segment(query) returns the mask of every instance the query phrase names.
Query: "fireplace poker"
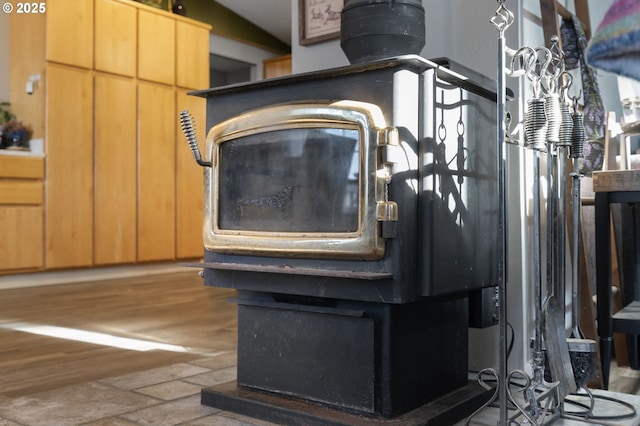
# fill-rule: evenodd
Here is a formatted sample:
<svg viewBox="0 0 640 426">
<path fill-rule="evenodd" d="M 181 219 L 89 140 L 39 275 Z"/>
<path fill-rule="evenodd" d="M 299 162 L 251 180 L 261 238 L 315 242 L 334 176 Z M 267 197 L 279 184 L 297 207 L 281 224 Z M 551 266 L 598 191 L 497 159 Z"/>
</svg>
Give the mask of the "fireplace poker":
<svg viewBox="0 0 640 426">
<path fill-rule="evenodd" d="M 551 266 L 551 271 L 548 271 L 548 284 L 552 293 L 562 306 L 564 306 L 566 281 L 565 276 L 565 270 L 566 240 L 565 236 L 566 224 L 565 219 L 566 185 L 565 176 L 566 146 L 560 143 L 560 131 L 562 120 L 558 79 L 564 71 L 564 54 L 559 48 L 558 36 L 552 36 L 549 50 L 550 56 L 550 62 L 543 76 L 544 86 L 545 113 L 547 121 L 548 183 L 549 190 L 547 194 L 548 212 L 547 230 L 550 237 L 547 241 L 548 255 L 547 263 Z"/>
<path fill-rule="evenodd" d="M 580 278 L 579 267 L 579 257 L 581 202 L 581 184 L 580 161 L 584 156 L 584 143 L 586 136 L 583 124 L 583 116 L 578 110 L 578 98 L 573 98 L 573 106 L 574 112 L 570 115 L 572 132 L 571 133 L 570 158 L 573 160 L 572 187 L 572 221 L 573 225 L 572 236 L 572 303 L 573 307 L 572 312 L 572 333 L 574 338 L 584 338 L 579 322 L 579 282 Z"/>
<path fill-rule="evenodd" d="M 526 396 L 528 404 L 528 410 L 537 420 L 542 413 L 535 394 L 535 389 L 544 383 L 544 362 L 542 333 L 543 321 L 542 290 L 541 249 L 541 225 L 540 160 L 539 153 L 545 150 L 544 142 L 547 129 L 544 107 L 544 99 L 535 95 L 527 101 L 527 111 L 525 121 L 525 146 L 532 151 L 533 173 L 532 191 L 533 213 L 533 271 L 534 301 L 535 305 L 534 314 L 535 324 L 533 346 L 533 380 L 526 390 Z M 538 91 L 536 87 L 540 80 L 534 80 L 534 93 Z"/>
</svg>

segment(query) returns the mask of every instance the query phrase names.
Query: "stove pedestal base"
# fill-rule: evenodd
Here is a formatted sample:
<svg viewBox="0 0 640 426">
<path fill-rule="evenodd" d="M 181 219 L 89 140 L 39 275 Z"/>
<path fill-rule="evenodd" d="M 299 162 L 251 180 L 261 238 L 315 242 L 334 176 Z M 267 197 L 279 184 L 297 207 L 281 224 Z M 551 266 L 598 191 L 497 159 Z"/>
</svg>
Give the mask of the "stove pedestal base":
<svg viewBox="0 0 640 426">
<path fill-rule="evenodd" d="M 393 418 L 410 411 L 466 385 L 468 381 L 467 315 L 468 309 L 467 300 L 463 298 L 434 298 L 403 304 L 370 303 L 344 300 L 332 300 L 331 307 L 269 300 L 265 295 L 249 294 L 239 291 L 238 306 L 238 349 L 237 382 L 241 388 L 281 395 L 380 418 Z"/>
<path fill-rule="evenodd" d="M 312 425 L 386 426 L 450 426 L 469 416 L 490 398 L 491 392 L 483 389 L 475 382 L 470 382 L 465 386 L 438 398 L 412 411 L 390 419 L 385 419 L 361 415 L 338 410 L 296 399 L 283 397 L 263 392 L 250 390 L 238 387 L 234 381 L 201 390 L 201 404 L 282 425 Z"/>
</svg>

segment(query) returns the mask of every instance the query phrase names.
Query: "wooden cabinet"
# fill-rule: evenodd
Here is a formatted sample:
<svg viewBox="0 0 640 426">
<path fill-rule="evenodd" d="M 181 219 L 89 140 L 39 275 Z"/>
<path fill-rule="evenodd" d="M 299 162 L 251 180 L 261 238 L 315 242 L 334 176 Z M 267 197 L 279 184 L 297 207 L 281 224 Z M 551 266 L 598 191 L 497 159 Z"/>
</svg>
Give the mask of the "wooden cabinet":
<svg viewBox="0 0 640 426">
<path fill-rule="evenodd" d="M 47 68 L 47 84 L 46 151 L 47 155 L 45 203 L 46 207 L 45 236 L 45 264 L 47 268 L 61 268 L 93 265 L 93 259 L 93 94 L 92 73 L 78 68 L 50 64 Z"/>
<path fill-rule="evenodd" d="M 187 143 L 179 127 L 177 133 L 176 170 L 176 257 L 181 258 L 194 258 L 203 256 L 202 224 L 203 220 L 203 169 L 194 160 Z M 189 110 L 193 117 L 198 141 L 202 152 L 205 144 L 206 132 L 206 99 L 187 95 L 188 90 L 178 90 L 176 96 L 177 111 Z"/>
<path fill-rule="evenodd" d="M 0 236 L 0 271 L 30 270 L 43 268 L 43 192 L 44 162 L 43 158 L 0 155 Z"/>
<path fill-rule="evenodd" d="M 139 128 L 138 153 L 138 261 L 166 260 L 175 258 L 175 189 L 176 185 L 175 160 L 175 138 L 177 117 L 175 111 L 175 97 L 173 87 L 150 83 L 138 82 L 138 124 Z"/>
<path fill-rule="evenodd" d="M 9 99 L 2 99 L 2 101 L 9 100 L 11 104 L 11 111 L 23 120 L 29 123 L 33 129 L 33 138 L 44 138 L 45 96 L 44 90 L 36 90 L 30 95 L 25 92 L 25 83 L 33 73 L 40 73 L 42 80 L 39 87 L 42 87 L 46 76 L 43 76 L 45 51 L 45 14 L 24 14 L 10 13 L 9 18 L 9 83 Z"/>
<path fill-rule="evenodd" d="M 175 65 L 176 61 L 175 44 L 175 20 L 163 14 L 153 11 L 140 8 L 138 12 L 138 78 L 171 85 L 175 84 Z"/>
<path fill-rule="evenodd" d="M 187 91 L 209 87 L 209 26 L 168 12 L 128 0 L 47 0 L 46 13 L 28 18 L 14 14 L 10 17 L 10 75 L 12 88 L 9 100 L 23 119 L 32 123 L 44 141 L 47 166 L 40 179 L 15 177 L 10 185 L 0 176 L 0 236 L 0 272 L 70 268 L 202 257 L 202 169 L 193 163 L 184 139 L 178 128 L 177 108 L 189 108 L 201 126 L 201 142 L 206 126 L 204 99 L 186 96 Z M 34 95 L 24 94 L 24 82 L 34 73 L 41 74 L 41 80 Z M 22 168 L 13 173 L 28 173 Z"/>
<path fill-rule="evenodd" d="M 176 21 L 176 86 L 192 89 L 205 89 L 209 87 L 209 59 L 210 55 L 209 38 L 209 30 L 205 27 L 181 21 Z"/>
<path fill-rule="evenodd" d="M 46 19 L 46 60 L 80 67 L 89 69 L 93 67 L 94 27 L 94 1 L 47 0 L 45 13 Z"/>
<path fill-rule="evenodd" d="M 0 206 L 0 231 L 4 237 L 0 241 L 0 270 L 13 271 L 24 269 L 40 269 L 43 265 L 43 206 Z"/>
<path fill-rule="evenodd" d="M 136 83 L 133 79 L 98 73 L 95 77 L 95 160 L 94 173 L 95 188 L 94 203 L 94 263 L 98 265 L 135 262 L 137 257 L 137 228 L 136 224 L 137 210 L 137 142 Z"/>
<path fill-rule="evenodd" d="M 7 155 L 0 155 L 0 205 L 43 205 L 43 185 L 44 167 L 42 158 Z"/>
<path fill-rule="evenodd" d="M 132 77 L 136 75 L 137 55 L 137 33 L 136 29 L 137 9 L 125 3 L 109 0 L 95 0 L 95 69 L 98 70 Z"/>
<path fill-rule="evenodd" d="M 263 62 L 263 73 L 265 79 L 272 78 L 289 75 L 291 74 L 292 65 L 291 62 L 291 55 L 284 55 L 282 56 L 266 59 Z"/>
</svg>

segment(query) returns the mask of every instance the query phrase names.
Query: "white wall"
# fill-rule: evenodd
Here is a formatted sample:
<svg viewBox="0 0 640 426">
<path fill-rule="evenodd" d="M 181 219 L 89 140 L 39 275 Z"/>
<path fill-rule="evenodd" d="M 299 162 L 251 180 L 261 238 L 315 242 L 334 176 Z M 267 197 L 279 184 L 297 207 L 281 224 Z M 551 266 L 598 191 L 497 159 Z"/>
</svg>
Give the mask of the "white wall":
<svg viewBox="0 0 640 426">
<path fill-rule="evenodd" d="M 291 0 L 291 20 L 292 24 L 291 35 L 292 73 L 300 73 L 343 66 L 350 64 L 340 47 L 338 39 L 328 41 L 308 46 L 303 46 L 299 44 L 299 0 Z"/>
<path fill-rule="evenodd" d="M 495 76 L 495 61 L 496 31 L 489 22 L 496 9 L 496 1 L 444 0 L 422 0 L 425 11 L 426 43 L 420 55 L 426 58 L 447 57 L 489 76 Z M 340 47 L 339 39 L 329 41 L 308 46 L 301 46 L 298 42 L 298 0 L 292 0 L 292 65 L 294 73 L 299 73 L 348 65 L 348 61 Z"/>
<path fill-rule="evenodd" d="M 494 79 L 497 75 L 497 31 L 490 21 L 498 6 L 497 1 L 483 0 L 422 0 L 425 11 L 425 33 L 426 43 L 420 55 L 426 58 L 446 57 Z M 297 73 L 348 65 L 348 61 L 340 47 L 339 40 L 334 40 L 305 47 L 298 44 L 298 0 L 292 0 L 292 49 L 293 71 Z M 522 283 L 525 272 L 521 266 L 522 234 L 522 200 L 517 195 L 509 200 L 510 221 L 509 226 L 509 283 L 513 283 L 509 291 L 509 306 L 523 305 Z M 470 367 L 474 370 L 492 366 L 497 368 L 497 326 L 482 330 L 471 330 L 470 335 Z M 528 314 L 526 309 L 511 309 L 509 313 L 509 322 L 516 329 L 521 343 L 515 345 L 510 361 L 515 368 L 521 368 L 526 361 L 526 352 L 523 348 L 528 337 L 521 331 L 526 327 Z M 518 149 L 509 149 L 510 164 L 512 169 L 508 180 L 510 184 L 519 187 L 521 155 Z M 509 46 L 518 46 L 520 37 L 520 26 L 518 21 L 506 33 Z M 508 5 L 514 13 L 518 14 L 519 2 L 515 5 Z M 514 91 L 519 92 L 518 82 L 510 82 Z"/>
<path fill-rule="evenodd" d="M 499 4 L 494 0 L 422 0 L 425 8 L 426 43 L 420 55 L 426 58 L 447 57 L 494 79 L 497 75 L 497 31 L 488 20 L 494 16 Z M 507 146 L 506 153 L 508 160 L 507 182 L 511 190 L 508 199 L 509 222 L 508 227 L 509 244 L 508 249 L 508 321 L 515 331 L 515 345 L 509 359 L 509 368 L 529 368 L 529 341 L 534 320 L 529 259 L 532 259 L 528 243 L 527 219 L 530 194 L 529 162 L 523 149 L 516 146 Z M 297 73 L 348 65 L 347 60 L 339 45 L 339 39 L 304 47 L 298 44 L 298 0 L 292 0 L 292 49 L 293 71 Z M 544 45 L 543 34 L 540 24 L 540 5 L 538 0 L 509 0 L 504 4 L 515 15 L 516 21 L 506 32 L 507 45 L 512 48 L 518 48 L 525 45 L 535 47 Z M 497 367 L 497 327 L 482 330 L 470 330 L 470 367 L 474 370 L 490 366 Z M 615 77 L 599 71 L 599 83 L 606 110 L 620 110 Z M 529 86 L 520 79 L 508 79 L 507 84 L 516 94 L 516 100 L 510 109 L 517 122 L 524 114 L 524 103 L 529 93 Z M 589 1 L 592 31 L 596 29 L 612 0 Z M 572 0 L 562 0 L 568 10 L 574 10 Z"/>
<path fill-rule="evenodd" d="M 253 64 L 251 71 L 251 81 L 263 79 L 264 71 L 263 61 L 277 55 L 272 52 L 247 44 L 213 34 L 210 34 L 210 53 L 247 63 Z"/>
</svg>

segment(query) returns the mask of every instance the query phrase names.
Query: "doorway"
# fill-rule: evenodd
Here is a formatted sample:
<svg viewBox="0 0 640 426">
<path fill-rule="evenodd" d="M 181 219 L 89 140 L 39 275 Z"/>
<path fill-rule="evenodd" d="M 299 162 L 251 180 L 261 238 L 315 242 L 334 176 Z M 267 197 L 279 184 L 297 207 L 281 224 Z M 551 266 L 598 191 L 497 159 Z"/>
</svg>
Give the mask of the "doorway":
<svg viewBox="0 0 640 426">
<path fill-rule="evenodd" d="M 232 84 L 251 81 L 252 71 L 255 65 L 245 62 L 214 54 L 210 54 L 210 87 L 217 87 Z"/>
</svg>

